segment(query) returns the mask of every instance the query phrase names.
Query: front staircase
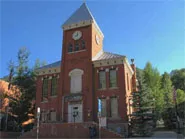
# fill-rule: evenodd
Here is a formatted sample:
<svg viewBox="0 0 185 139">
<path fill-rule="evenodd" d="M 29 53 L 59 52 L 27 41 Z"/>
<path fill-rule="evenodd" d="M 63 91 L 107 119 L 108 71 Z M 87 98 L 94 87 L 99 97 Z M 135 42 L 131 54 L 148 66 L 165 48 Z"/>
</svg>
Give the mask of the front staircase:
<svg viewBox="0 0 185 139">
<path fill-rule="evenodd" d="M 41 123 L 39 130 L 39 138 L 89 138 L 89 127 L 90 125 L 94 125 L 96 127 L 98 134 L 97 132 L 97 137 L 99 137 L 99 135 L 98 124 L 94 122 L 89 122 L 85 123 Z M 117 133 L 106 128 L 101 128 L 101 138 L 123 138 L 123 136 Z M 35 128 L 28 132 L 24 133 L 23 135 L 18 138 L 36 138 L 36 133 L 37 129 Z"/>
</svg>

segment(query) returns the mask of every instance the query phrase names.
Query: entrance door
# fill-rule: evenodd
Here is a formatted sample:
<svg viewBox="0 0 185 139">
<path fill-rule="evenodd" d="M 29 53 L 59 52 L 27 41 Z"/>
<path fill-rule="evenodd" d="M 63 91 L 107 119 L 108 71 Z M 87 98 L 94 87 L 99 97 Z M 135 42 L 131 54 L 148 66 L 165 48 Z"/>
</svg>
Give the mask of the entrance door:
<svg viewBox="0 0 185 139">
<path fill-rule="evenodd" d="M 83 121 L 82 114 L 83 116 L 82 108 L 82 104 L 69 104 L 68 107 L 68 122 L 71 123 L 69 122 L 74 122 L 78 123 Z"/>
</svg>

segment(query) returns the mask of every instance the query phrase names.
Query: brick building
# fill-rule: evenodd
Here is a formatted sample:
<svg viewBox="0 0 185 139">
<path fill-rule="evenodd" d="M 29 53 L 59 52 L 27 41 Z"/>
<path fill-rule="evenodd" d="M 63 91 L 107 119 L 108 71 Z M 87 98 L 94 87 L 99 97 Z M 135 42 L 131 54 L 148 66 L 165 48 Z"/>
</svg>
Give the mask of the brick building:
<svg viewBox="0 0 185 139">
<path fill-rule="evenodd" d="M 128 121 L 128 114 L 133 111 L 129 105 L 129 97 L 131 92 L 136 90 L 136 73 L 134 62 L 130 65 L 126 57 L 126 56 L 103 51 L 103 43 L 104 35 L 95 20 L 85 3 L 83 3 L 62 26 L 63 32 L 62 57 L 60 61 L 47 65 L 37 69 L 37 82 L 36 103 L 36 107 L 41 107 L 41 120 L 44 121 L 80 122 L 93 121 L 97 121 L 97 116 L 98 110 L 101 110 L 101 115 L 106 116 L 109 121 Z M 98 102 L 101 102 L 101 108 L 98 108 Z"/>
</svg>

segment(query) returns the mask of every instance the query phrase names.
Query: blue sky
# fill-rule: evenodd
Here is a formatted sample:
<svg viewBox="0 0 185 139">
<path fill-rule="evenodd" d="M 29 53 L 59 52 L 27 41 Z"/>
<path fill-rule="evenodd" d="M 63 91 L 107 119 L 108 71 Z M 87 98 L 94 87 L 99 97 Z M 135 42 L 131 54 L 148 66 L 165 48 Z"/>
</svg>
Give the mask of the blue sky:
<svg viewBox="0 0 185 139">
<path fill-rule="evenodd" d="M 106 51 L 125 55 L 129 60 L 134 57 L 136 66 L 143 69 L 147 61 L 150 61 L 154 67 L 158 68 L 161 74 L 165 71 L 169 72 L 174 69 L 185 68 L 185 1 L 181 0 L 154 0 L 150 1 L 142 0 L 115 0 L 103 1 L 97 0 L 99 1 L 86 1 L 88 6 L 105 36 L 104 41 L 104 51 Z M 1 15 L 0 60 L 0 78 L 8 74 L 7 65 L 8 61 L 11 59 L 17 63 L 17 52 L 20 47 L 26 46 L 31 53 L 30 58 L 29 65 L 32 66 L 37 58 L 47 61 L 48 64 L 57 61 L 61 59 L 62 43 L 62 31 L 61 26 L 74 11 L 82 5 L 82 0 L 78 1 L 64 1 L 38 0 L 40 1 L 32 0 L 17 1 L 1 0 Z"/>
</svg>

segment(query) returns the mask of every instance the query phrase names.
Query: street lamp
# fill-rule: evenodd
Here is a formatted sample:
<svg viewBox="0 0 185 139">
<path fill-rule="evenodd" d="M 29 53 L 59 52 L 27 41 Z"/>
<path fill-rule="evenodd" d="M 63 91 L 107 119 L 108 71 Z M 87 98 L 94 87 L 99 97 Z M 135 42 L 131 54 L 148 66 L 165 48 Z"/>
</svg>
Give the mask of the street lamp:
<svg viewBox="0 0 185 139">
<path fill-rule="evenodd" d="M 37 110 L 37 139 L 38 139 L 39 131 L 39 125 L 40 113 L 40 107 L 38 107 Z"/>
</svg>

